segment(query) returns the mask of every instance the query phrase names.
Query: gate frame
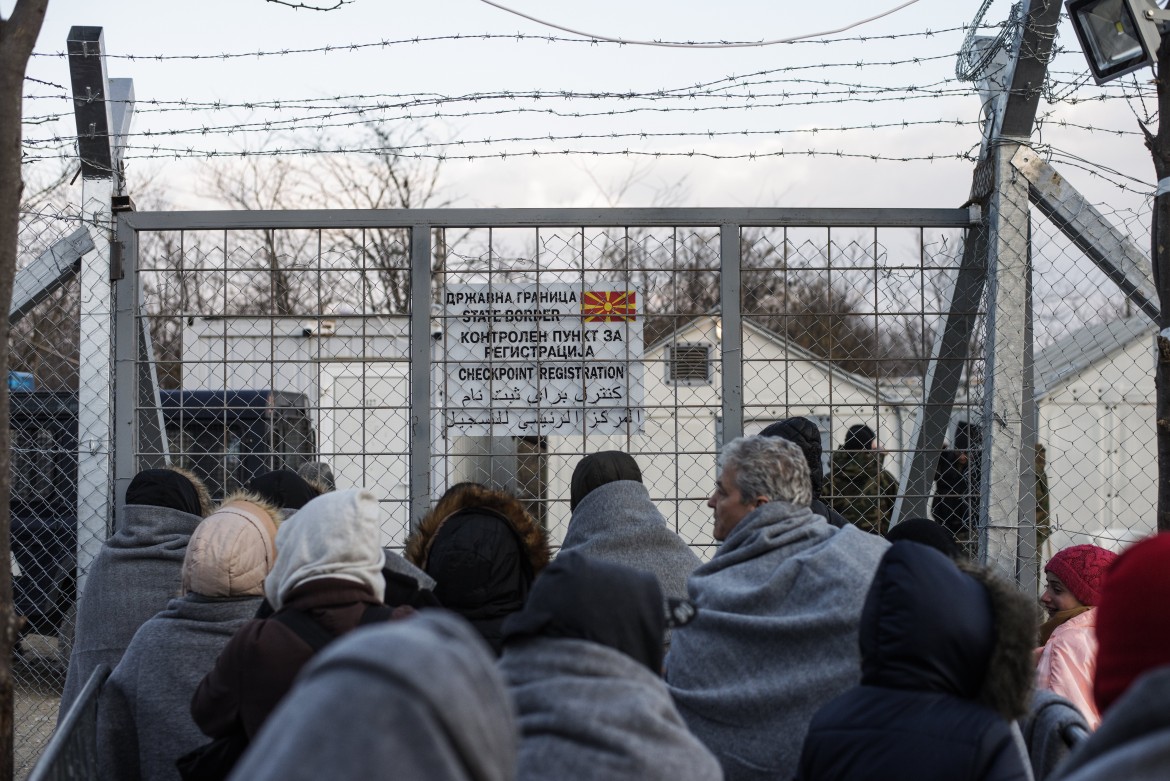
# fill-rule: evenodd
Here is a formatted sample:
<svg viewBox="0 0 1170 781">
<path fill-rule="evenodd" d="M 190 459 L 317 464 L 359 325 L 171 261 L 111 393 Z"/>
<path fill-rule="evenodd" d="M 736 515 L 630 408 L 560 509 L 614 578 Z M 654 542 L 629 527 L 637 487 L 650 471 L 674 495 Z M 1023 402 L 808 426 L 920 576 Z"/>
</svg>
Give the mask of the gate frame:
<svg viewBox="0 0 1170 781">
<path fill-rule="evenodd" d="M 115 382 L 120 389 L 136 388 L 138 392 L 116 393 L 113 413 L 115 518 L 124 506 L 126 488 L 135 473 L 139 426 L 151 424 L 135 414 L 141 399 L 157 398 L 157 388 L 142 387 L 155 381 L 153 373 L 139 371 L 137 363 L 150 353 L 139 344 L 147 330 L 134 320 L 142 314 L 142 288 L 139 278 L 139 231 L 186 231 L 325 230 L 345 228 L 398 228 L 410 233 L 411 302 L 430 302 L 432 294 L 431 230 L 445 228 L 644 228 L 681 226 L 719 230 L 723 380 L 721 402 L 724 442 L 743 435 L 741 256 L 741 233 L 744 228 L 952 228 L 966 230 L 969 239 L 983 222 L 983 211 L 977 204 L 955 209 L 922 208 L 672 208 L 332 210 L 125 212 L 117 215 L 116 242 L 122 261 L 115 292 Z M 430 306 L 411 306 L 410 391 L 409 517 L 412 528 L 427 513 L 431 499 L 431 448 L 430 425 L 432 390 L 430 340 L 416 338 L 416 333 L 429 334 Z M 953 405 L 957 381 L 945 406 Z M 933 463 L 925 478 L 933 478 Z"/>
</svg>

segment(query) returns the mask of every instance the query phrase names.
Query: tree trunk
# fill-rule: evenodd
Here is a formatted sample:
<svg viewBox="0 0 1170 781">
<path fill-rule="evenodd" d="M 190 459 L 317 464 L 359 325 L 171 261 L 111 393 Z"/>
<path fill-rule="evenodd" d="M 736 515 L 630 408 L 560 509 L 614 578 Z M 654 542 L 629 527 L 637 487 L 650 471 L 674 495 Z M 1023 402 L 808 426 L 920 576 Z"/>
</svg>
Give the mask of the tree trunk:
<svg viewBox="0 0 1170 781">
<path fill-rule="evenodd" d="M 27 63 L 41 28 L 49 0 L 17 0 L 9 19 L 0 18 L 0 305 L 6 313 L 11 305 L 16 264 L 21 190 L 21 132 L 23 81 Z M 8 383 L 9 351 L 9 321 L 6 315 L 0 318 L 0 781 L 10 781 L 14 774 L 14 692 L 11 662 L 19 627 L 13 606 L 10 546 L 10 516 L 9 509 L 11 472 Z"/>
<path fill-rule="evenodd" d="M 1160 303 L 1159 332 L 1157 339 L 1156 394 L 1156 430 L 1159 471 L 1157 513 L 1157 531 L 1170 531 L 1170 341 L 1167 337 L 1170 326 L 1170 225 L 1170 193 L 1156 196 L 1151 231 L 1152 272 Z M 1152 154 L 1156 174 L 1160 184 L 1170 175 L 1170 120 L 1160 113 L 1157 134 L 1146 133 L 1146 143 Z M 1164 77 L 1170 67 L 1170 46 L 1166 45 L 1170 38 L 1164 37 L 1158 56 L 1157 92 L 1160 111 L 1170 111 L 1170 86 Z"/>
<path fill-rule="evenodd" d="M 1170 193 L 1156 196 L 1151 231 L 1153 275 L 1160 302 L 1159 333 L 1157 337 L 1156 398 L 1156 429 L 1159 472 L 1157 514 L 1157 531 L 1170 531 L 1170 337 L 1170 290 Z M 1170 115 L 1163 112 L 1170 112 L 1170 86 L 1165 78 L 1170 71 L 1170 36 L 1165 36 L 1159 50 L 1157 84 L 1159 110 L 1159 126 L 1156 135 L 1146 131 L 1146 143 L 1152 154 L 1156 174 L 1160 183 L 1170 175 Z"/>
</svg>

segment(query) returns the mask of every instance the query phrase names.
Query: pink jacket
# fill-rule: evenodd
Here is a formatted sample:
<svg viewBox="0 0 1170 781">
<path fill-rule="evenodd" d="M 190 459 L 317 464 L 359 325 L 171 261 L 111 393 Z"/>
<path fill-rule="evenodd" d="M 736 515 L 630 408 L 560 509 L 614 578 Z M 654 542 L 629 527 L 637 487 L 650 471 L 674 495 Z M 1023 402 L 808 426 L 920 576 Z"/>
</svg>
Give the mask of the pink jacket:
<svg viewBox="0 0 1170 781">
<path fill-rule="evenodd" d="M 1100 716 L 1094 703 L 1093 686 L 1098 644 L 1095 631 L 1096 610 L 1093 608 L 1070 619 L 1055 629 L 1041 652 L 1037 668 L 1037 688 L 1050 690 L 1070 700 L 1083 714 L 1091 729 L 1095 730 L 1100 722 Z"/>
</svg>

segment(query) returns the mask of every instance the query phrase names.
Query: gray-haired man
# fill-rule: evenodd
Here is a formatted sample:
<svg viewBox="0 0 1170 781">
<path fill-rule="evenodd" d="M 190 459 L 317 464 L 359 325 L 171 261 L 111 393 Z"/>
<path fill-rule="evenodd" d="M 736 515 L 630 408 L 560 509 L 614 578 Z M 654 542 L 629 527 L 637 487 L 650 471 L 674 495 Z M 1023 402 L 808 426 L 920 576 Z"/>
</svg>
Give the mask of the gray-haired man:
<svg viewBox="0 0 1170 781">
<path fill-rule="evenodd" d="M 838 530 L 810 509 L 811 489 L 807 460 L 798 446 L 784 439 L 756 436 L 729 441 L 720 454 L 717 487 L 708 502 L 714 513 L 714 537 L 724 543 L 713 558 L 693 572 L 687 587 L 699 610 L 692 624 L 676 631 L 667 664 L 667 681 L 679 709 L 691 729 L 719 759 L 728 781 L 794 777 L 809 721 L 822 704 L 859 682 L 858 624 L 865 595 L 888 542 L 850 526 Z"/>
</svg>

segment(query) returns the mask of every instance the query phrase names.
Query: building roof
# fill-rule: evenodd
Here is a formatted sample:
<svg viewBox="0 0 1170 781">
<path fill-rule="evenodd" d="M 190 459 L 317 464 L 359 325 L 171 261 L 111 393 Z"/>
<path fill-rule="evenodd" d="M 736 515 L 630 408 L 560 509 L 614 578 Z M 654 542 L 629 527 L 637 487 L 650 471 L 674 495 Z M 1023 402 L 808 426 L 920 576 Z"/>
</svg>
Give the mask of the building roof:
<svg viewBox="0 0 1170 781">
<path fill-rule="evenodd" d="M 1035 395 L 1038 399 L 1058 387 L 1065 381 L 1100 361 L 1122 350 L 1137 340 L 1152 335 L 1158 328 L 1144 314 L 1133 317 L 1084 326 L 1059 339 L 1036 353 L 1034 357 L 1034 375 Z"/>
<path fill-rule="evenodd" d="M 880 403 L 892 406 L 906 404 L 906 399 L 891 392 L 891 388 L 884 382 L 876 382 L 872 379 L 843 370 L 830 361 L 791 341 L 784 336 L 748 320 L 741 320 L 741 327 L 746 332 L 751 331 L 779 346 L 795 359 L 812 363 L 834 379 L 846 382 L 864 391 L 873 393 Z M 699 326 L 700 321 L 705 319 L 713 321 L 721 315 L 717 307 L 706 313 L 696 315 L 646 347 L 644 353 L 660 348 L 675 341 L 683 334 Z"/>
</svg>

